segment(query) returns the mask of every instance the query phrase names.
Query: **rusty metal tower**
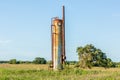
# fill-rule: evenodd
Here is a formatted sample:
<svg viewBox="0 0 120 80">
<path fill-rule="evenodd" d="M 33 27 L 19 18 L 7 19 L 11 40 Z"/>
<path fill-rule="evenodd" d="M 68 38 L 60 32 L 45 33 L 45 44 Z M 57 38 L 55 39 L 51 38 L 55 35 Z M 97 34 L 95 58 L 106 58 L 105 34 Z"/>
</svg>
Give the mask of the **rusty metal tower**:
<svg viewBox="0 0 120 80">
<path fill-rule="evenodd" d="M 52 46 L 52 66 L 54 70 L 58 70 L 63 69 L 63 65 L 65 64 L 66 55 L 65 54 L 65 7 L 63 6 L 62 12 L 63 16 L 62 19 L 60 19 L 56 17 L 52 18 L 51 23 L 51 39 L 52 41 L 51 40 Z"/>
</svg>

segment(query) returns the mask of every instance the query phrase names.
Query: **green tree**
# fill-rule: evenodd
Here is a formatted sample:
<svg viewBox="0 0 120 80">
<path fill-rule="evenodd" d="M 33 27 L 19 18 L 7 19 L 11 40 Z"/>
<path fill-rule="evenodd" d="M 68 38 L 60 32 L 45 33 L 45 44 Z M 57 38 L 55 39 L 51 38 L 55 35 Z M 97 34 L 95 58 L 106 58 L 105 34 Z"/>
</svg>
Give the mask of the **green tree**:
<svg viewBox="0 0 120 80">
<path fill-rule="evenodd" d="M 91 62 L 92 58 L 91 52 L 92 48 L 91 50 L 92 45 L 87 45 L 84 47 L 78 47 L 77 50 L 79 57 L 79 59 L 80 63 L 79 61 L 80 67 L 84 68 L 88 68 L 86 67 L 91 68 L 91 66 L 92 66 L 90 62 Z"/>
<path fill-rule="evenodd" d="M 36 57 L 34 61 L 33 59 L 33 63 L 38 64 L 46 64 L 46 60 L 44 58 Z"/>
<path fill-rule="evenodd" d="M 17 60 L 16 59 L 12 59 L 8 62 L 11 64 L 17 64 Z"/>
<path fill-rule="evenodd" d="M 87 45 L 83 47 L 79 47 L 78 46 L 77 51 L 79 58 L 79 66 L 83 68 L 91 68 L 92 66 L 105 67 L 112 67 L 113 65 L 113 63 L 111 59 L 109 57 L 108 59 L 105 53 L 104 53 L 99 49 L 98 49 L 91 44 L 90 44 L 88 45 Z"/>
</svg>

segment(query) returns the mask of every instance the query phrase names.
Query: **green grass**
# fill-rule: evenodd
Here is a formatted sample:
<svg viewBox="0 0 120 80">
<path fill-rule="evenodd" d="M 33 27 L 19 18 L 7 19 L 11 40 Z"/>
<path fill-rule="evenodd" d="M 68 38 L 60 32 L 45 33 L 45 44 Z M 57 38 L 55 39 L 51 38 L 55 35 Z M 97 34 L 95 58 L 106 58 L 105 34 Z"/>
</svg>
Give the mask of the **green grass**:
<svg viewBox="0 0 120 80">
<path fill-rule="evenodd" d="M 100 68 L 84 69 L 71 68 L 65 69 L 61 71 L 55 71 L 49 70 L 47 65 L 42 65 L 26 64 L 15 65 L 7 64 L 0 64 L 0 80 L 120 80 L 120 68 L 112 68 L 108 69 Z"/>
</svg>

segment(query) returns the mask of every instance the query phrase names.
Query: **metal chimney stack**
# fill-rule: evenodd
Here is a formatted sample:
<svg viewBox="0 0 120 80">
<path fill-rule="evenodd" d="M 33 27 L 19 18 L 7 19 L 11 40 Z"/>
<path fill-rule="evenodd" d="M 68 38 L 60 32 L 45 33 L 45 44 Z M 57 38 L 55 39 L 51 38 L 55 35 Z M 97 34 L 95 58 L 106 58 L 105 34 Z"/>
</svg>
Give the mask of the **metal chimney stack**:
<svg viewBox="0 0 120 80">
<path fill-rule="evenodd" d="M 62 19 L 60 19 L 56 17 L 52 18 L 51 23 L 51 31 L 52 45 L 52 66 L 54 70 L 60 70 L 64 68 L 64 66 L 63 66 L 65 63 L 66 56 L 65 55 L 65 8 L 63 5 L 63 9 L 62 13 L 63 11 L 63 15 Z"/>
</svg>

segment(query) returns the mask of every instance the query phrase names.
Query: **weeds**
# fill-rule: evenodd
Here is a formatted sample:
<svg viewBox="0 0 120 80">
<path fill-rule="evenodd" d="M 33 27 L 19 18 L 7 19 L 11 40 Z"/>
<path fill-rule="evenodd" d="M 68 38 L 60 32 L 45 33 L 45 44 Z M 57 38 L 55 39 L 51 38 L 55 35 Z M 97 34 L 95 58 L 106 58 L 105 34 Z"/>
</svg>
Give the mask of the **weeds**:
<svg viewBox="0 0 120 80">
<path fill-rule="evenodd" d="M 0 80 L 118 80 L 120 79 L 119 75 L 120 77 L 120 69 L 118 68 L 110 69 L 106 69 L 108 70 L 101 68 L 97 68 L 91 69 L 85 70 L 87 69 L 72 68 L 73 67 L 65 68 L 65 69 L 60 71 L 56 71 L 48 70 L 47 68 L 45 69 L 41 67 L 38 71 L 38 69 L 35 69 L 36 65 L 34 65 L 34 68 L 27 69 L 23 69 L 23 65 L 21 65 L 21 69 L 18 69 L 16 65 L 16 68 L 14 64 L 13 68 L 10 64 L 11 68 L 9 68 L 9 66 L 5 68 L 0 65 Z"/>
</svg>

